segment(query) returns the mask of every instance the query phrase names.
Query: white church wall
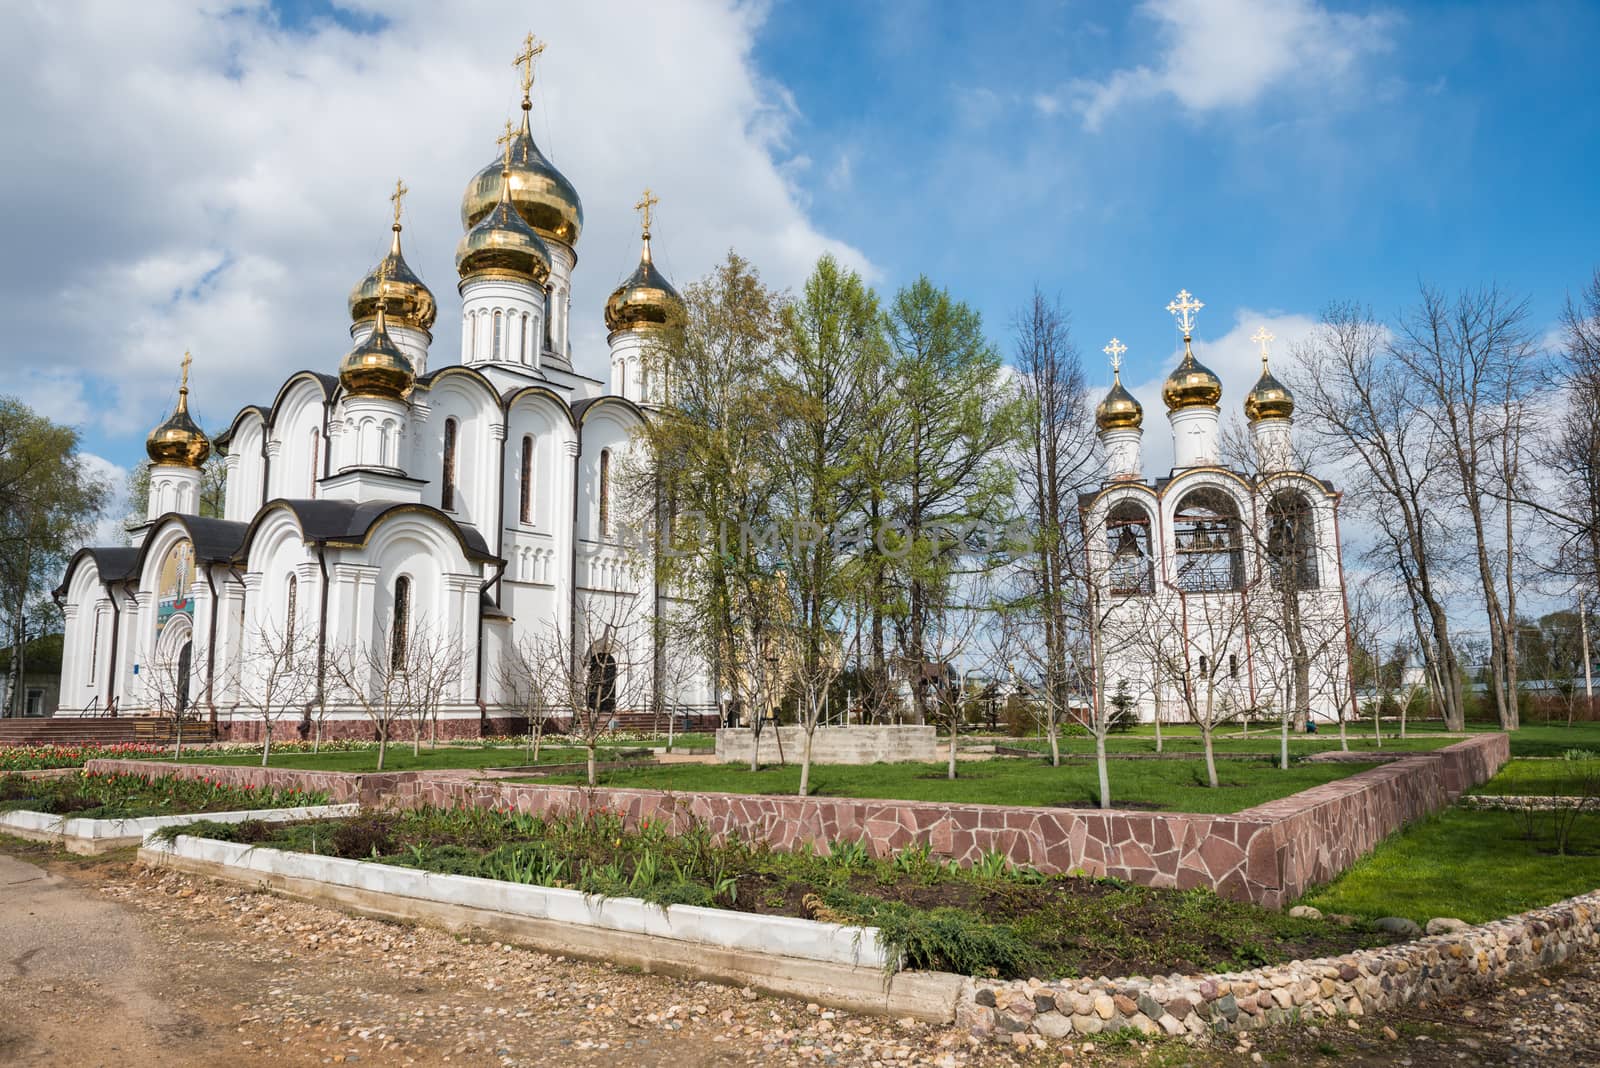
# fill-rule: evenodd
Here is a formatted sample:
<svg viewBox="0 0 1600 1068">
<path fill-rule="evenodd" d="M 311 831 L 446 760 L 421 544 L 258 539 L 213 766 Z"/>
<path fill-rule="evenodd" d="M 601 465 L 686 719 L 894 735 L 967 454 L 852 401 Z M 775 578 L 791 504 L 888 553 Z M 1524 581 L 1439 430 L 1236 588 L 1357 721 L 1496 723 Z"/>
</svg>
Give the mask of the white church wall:
<svg viewBox="0 0 1600 1068">
<path fill-rule="evenodd" d="M 315 496 L 315 479 L 320 476 L 321 443 L 325 428 L 324 392 L 321 383 L 307 376 L 291 380 L 279 397 L 274 409 L 269 441 L 274 445 L 269 473 L 268 498 L 309 499 Z"/>
<path fill-rule="evenodd" d="M 471 524 L 486 532 L 492 531 L 498 521 L 496 491 L 499 485 L 500 445 L 504 424 L 498 399 L 477 375 L 444 373 L 431 383 L 427 399 L 429 410 L 427 422 L 412 431 L 419 436 L 418 468 L 410 474 L 429 481 L 423 500 L 447 512 L 459 522 Z M 445 508 L 444 488 L 445 442 L 447 423 L 455 421 L 454 499 Z"/>
<path fill-rule="evenodd" d="M 240 418 L 229 446 L 225 494 L 224 517 L 230 521 L 247 522 L 254 516 L 264 501 L 262 489 L 264 420 L 258 413 L 251 411 Z"/>
</svg>

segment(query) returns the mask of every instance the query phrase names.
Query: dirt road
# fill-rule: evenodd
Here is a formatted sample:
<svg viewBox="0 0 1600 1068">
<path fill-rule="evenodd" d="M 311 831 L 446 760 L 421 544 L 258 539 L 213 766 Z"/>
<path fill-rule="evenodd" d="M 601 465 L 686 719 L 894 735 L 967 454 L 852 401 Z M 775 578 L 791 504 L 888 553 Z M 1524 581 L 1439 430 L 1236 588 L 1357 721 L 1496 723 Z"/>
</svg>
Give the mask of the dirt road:
<svg viewBox="0 0 1600 1068">
<path fill-rule="evenodd" d="M 1600 1041 L 1586 1024 L 1600 1015 L 1600 960 L 1589 959 L 1545 984 L 1537 980 L 1387 1018 L 1294 1027 L 1204 1049 L 1163 1042 L 1056 1045 L 1047 1050 L 976 1044 L 954 1029 L 860 1017 L 717 985 L 643 974 L 361 918 L 227 884 L 142 869 L 127 854 L 88 860 L 0 838 L 0 1064 L 92 1066 L 262 1064 L 665 1066 L 799 1065 L 880 1066 L 1049 1065 L 1398 1064 L 1410 1066 L 1476 1064 L 1600 1064 Z"/>
</svg>

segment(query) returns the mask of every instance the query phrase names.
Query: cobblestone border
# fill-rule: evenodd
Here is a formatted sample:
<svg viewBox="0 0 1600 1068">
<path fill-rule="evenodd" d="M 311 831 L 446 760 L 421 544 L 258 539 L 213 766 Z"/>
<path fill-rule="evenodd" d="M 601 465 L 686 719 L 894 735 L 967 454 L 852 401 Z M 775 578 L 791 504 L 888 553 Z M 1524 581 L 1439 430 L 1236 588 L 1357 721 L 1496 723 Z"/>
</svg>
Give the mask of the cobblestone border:
<svg viewBox="0 0 1600 1068">
<path fill-rule="evenodd" d="M 957 1008 L 956 1021 L 980 1038 L 1025 1033 L 1055 1039 L 1133 1029 L 1145 1034 L 1194 1037 L 1210 1032 L 1240 1032 L 1300 1018 L 1317 1019 L 1379 1012 L 1493 983 L 1502 978 L 1553 966 L 1579 953 L 1600 948 L 1600 890 L 1505 919 L 1397 945 L 1241 972 L 1198 976 L 1010 982 L 972 981 Z"/>
<path fill-rule="evenodd" d="M 1467 794 L 1457 800 L 1462 807 L 1485 810 L 1524 811 L 1552 811 L 1576 808 L 1591 809 L 1600 809 L 1600 797 L 1574 797 L 1539 795 L 1479 795 Z"/>
</svg>

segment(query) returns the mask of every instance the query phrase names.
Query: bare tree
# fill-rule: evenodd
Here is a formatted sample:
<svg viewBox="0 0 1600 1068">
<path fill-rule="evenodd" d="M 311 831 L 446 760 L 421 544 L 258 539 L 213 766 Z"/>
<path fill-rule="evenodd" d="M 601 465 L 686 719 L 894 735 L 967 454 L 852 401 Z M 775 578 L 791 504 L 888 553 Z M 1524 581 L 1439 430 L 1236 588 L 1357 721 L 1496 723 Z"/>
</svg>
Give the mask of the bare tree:
<svg viewBox="0 0 1600 1068">
<path fill-rule="evenodd" d="M 376 771 L 384 771 L 387 748 L 396 722 L 406 715 L 404 642 L 397 639 L 393 628 L 386 628 L 381 642 L 343 644 L 329 650 L 328 669 L 340 700 L 358 706 L 373 726 L 379 742 Z"/>
<path fill-rule="evenodd" d="M 805 648 L 794 660 L 793 687 L 797 697 L 798 720 L 804 737 L 798 795 L 803 797 L 808 795 L 815 733 L 824 713 L 829 692 L 841 675 L 844 667 L 844 654 L 839 635 L 824 631 L 821 647 L 814 650 Z"/>
<path fill-rule="evenodd" d="M 275 727 L 278 720 L 288 713 L 300 714 L 318 694 L 317 641 L 310 628 L 297 625 L 297 620 L 289 616 L 282 625 L 268 617 L 249 629 L 245 655 L 240 658 L 237 689 L 239 704 L 261 717 L 264 737 L 262 766 L 267 766 Z"/>
<path fill-rule="evenodd" d="M 522 634 L 504 648 L 495 667 L 494 677 L 504 703 L 527 719 L 527 759 L 530 764 L 538 763 L 543 734 L 549 718 L 550 702 L 546 689 L 547 675 L 540 660 L 543 655 L 539 642 L 530 635 Z"/>
<path fill-rule="evenodd" d="M 1399 579 L 1407 593 L 1411 617 L 1436 703 L 1449 729 L 1460 730 L 1464 723 L 1464 705 L 1457 653 L 1451 638 L 1439 546 L 1448 522 L 1437 504 L 1436 474 L 1429 425 L 1419 412 L 1425 403 L 1411 374 L 1389 350 L 1386 328 L 1366 310 L 1350 304 L 1331 304 L 1310 340 L 1295 350 L 1301 388 L 1297 395 L 1302 426 L 1326 461 L 1348 473 L 1347 497 L 1380 534 L 1367 558 Z"/>
<path fill-rule="evenodd" d="M 629 592 L 590 593 L 579 604 L 578 618 L 569 627 L 556 620 L 530 639 L 529 651 L 536 666 L 537 686 L 553 706 L 567 710 L 570 731 L 586 749 L 588 785 L 597 785 L 597 753 L 601 739 L 620 710 L 642 706 L 652 681 L 648 665 L 648 629 L 637 615 L 638 594 Z"/>
<path fill-rule="evenodd" d="M 1528 417 L 1523 393 L 1531 382 L 1535 349 L 1526 326 L 1527 304 L 1490 287 L 1449 297 L 1424 287 L 1418 307 L 1400 321 L 1392 346 L 1393 355 L 1425 395 L 1415 411 L 1430 429 L 1432 451 L 1450 478 L 1453 503 L 1465 515 L 1489 627 L 1491 680 L 1500 723 L 1507 730 L 1519 726 L 1516 643 L 1514 630 L 1516 531 L 1513 503 L 1522 495 L 1522 437 Z M 1499 545 L 1491 511 L 1498 498 L 1505 512 Z"/>
<path fill-rule="evenodd" d="M 402 665 L 402 700 L 405 713 L 412 723 L 413 756 L 420 756 L 421 741 L 425 727 L 429 734 L 430 746 L 437 746 L 438 713 L 459 685 L 464 669 L 463 651 L 460 642 L 436 629 L 418 623 L 406 640 Z"/>
<path fill-rule="evenodd" d="M 1036 290 L 1012 322 L 1018 385 L 1023 404 L 1018 483 L 1021 511 L 1031 526 L 1031 545 L 1017 558 L 1015 592 L 1006 605 L 1006 635 L 1037 675 L 1053 765 L 1060 765 L 1059 728 L 1067 712 L 1073 673 L 1070 646 L 1086 606 L 1082 603 L 1087 588 L 1076 564 L 1084 558 L 1076 504 L 1078 495 L 1097 481 L 1096 443 L 1083 370 L 1066 311 Z"/>
<path fill-rule="evenodd" d="M 158 650 L 149 659 L 146 665 L 152 707 L 159 714 L 171 717 L 174 731 L 174 760 L 181 758 L 183 727 L 191 706 L 190 691 L 193 657 L 182 657 L 180 647 L 172 645 Z"/>
</svg>

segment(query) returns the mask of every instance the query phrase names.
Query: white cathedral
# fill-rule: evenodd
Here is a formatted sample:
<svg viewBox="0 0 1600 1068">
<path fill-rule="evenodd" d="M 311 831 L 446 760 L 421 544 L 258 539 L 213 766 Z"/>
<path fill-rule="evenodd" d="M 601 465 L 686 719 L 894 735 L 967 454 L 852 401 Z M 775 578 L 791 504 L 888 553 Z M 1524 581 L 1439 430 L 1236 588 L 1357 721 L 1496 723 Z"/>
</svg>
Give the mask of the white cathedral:
<svg viewBox="0 0 1600 1068">
<path fill-rule="evenodd" d="M 1195 314 L 1203 305 L 1185 290 L 1168 307 L 1183 333 L 1184 357 L 1164 382 L 1162 394 L 1173 439 L 1174 468 L 1165 476 L 1147 480 L 1142 461 L 1143 407 L 1120 382 L 1121 343 L 1115 338 L 1105 350 L 1112 358 L 1113 385 L 1096 410 L 1097 430 L 1107 461 L 1106 482 L 1079 501 L 1087 538 L 1088 572 L 1097 589 L 1100 670 L 1095 673 L 1108 701 L 1119 696 L 1142 720 L 1226 722 L 1304 709 L 1315 722 L 1353 714 L 1348 624 L 1338 527 L 1339 492 L 1301 468 L 1292 436 L 1293 395 L 1268 369 L 1268 335 L 1263 327 L 1252 339 L 1261 345 L 1262 375 L 1243 401 L 1249 444 L 1226 456 L 1220 425 L 1222 380 L 1197 360 L 1191 346 Z"/>
<path fill-rule="evenodd" d="M 443 700 L 439 733 L 452 737 L 516 728 L 497 667 L 513 644 L 544 628 L 566 628 L 575 643 L 596 618 L 624 619 L 630 631 L 586 643 L 601 703 L 659 663 L 646 631 L 666 600 L 647 567 L 633 567 L 618 528 L 615 482 L 652 397 L 643 353 L 649 333 L 666 323 L 679 297 L 651 261 L 649 192 L 645 192 L 641 262 L 605 304 L 612 377 L 606 384 L 575 371 L 570 344 L 570 291 L 584 215 L 577 191 L 536 146 L 528 127 L 534 44 L 530 35 L 522 65 L 521 131 L 507 127 L 501 155 L 469 181 L 460 209 L 463 231 L 455 259 L 462 310 L 460 363 L 429 367 L 437 302 L 402 255 L 399 184 L 390 251 L 349 294 L 353 346 L 333 374 L 312 368 L 291 375 L 268 405 L 247 405 L 212 443 L 188 414 L 187 360 L 176 409 L 147 439 L 151 467 L 145 522 L 132 530 L 132 547 L 85 548 L 72 557 L 57 595 L 65 616 L 60 714 L 135 714 L 180 707 L 217 722 L 232 739 L 258 739 L 263 725 L 242 696 L 264 635 L 314 634 L 320 651 L 403 647 L 412 629 L 427 625 L 458 649 L 463 668 Z M 676 707 L 711 705 L 707 672 L 680 668 L 681 676 L 647 684 Z M 223 517 L 200 516 L 201 467 L 214 447 L 226 455 Z M 328 736 L 368 736 L 372 728 L 352 704 L 327 713 Z M 154 677 L 158 665 L 177 665 L 176 695 L 166 697 Z M 625 615 L 610 610 L 621 599 L 642 607 Z"/>
</svg>

